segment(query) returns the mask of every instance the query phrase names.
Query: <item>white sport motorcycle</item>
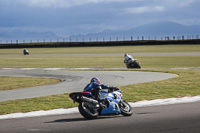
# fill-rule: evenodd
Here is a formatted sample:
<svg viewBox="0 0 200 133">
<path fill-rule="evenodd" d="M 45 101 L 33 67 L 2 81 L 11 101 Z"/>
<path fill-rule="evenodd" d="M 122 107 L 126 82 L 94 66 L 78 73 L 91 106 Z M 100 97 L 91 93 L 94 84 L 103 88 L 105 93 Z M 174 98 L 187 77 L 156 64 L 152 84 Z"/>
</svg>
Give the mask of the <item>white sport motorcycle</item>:
<svg viewBox="0 0 200 133">
<path fill-rule="evenodd" d="M 135 60 L 131 55 L 125 54 L 124 57 L 124 64 L 125 64 L 127 68 L 141 68 L 139 61 L 138 63 L 136 58 Z"/>
</svg>

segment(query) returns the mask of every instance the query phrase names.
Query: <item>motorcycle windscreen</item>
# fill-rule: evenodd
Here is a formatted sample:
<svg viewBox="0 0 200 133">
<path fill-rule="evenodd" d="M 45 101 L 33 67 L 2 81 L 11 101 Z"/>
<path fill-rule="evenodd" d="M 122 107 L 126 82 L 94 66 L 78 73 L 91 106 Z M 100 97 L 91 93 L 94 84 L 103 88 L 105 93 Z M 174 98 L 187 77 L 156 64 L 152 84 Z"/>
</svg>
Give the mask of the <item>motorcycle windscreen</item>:
<svg viewBox="0 0 200 133">
<path fill-rule="evenodd" d="M 101 99 L 105 98 L 108 94 L 108 92 L 103 90 L 101 92 L 100 100 Z"/>
</svg>

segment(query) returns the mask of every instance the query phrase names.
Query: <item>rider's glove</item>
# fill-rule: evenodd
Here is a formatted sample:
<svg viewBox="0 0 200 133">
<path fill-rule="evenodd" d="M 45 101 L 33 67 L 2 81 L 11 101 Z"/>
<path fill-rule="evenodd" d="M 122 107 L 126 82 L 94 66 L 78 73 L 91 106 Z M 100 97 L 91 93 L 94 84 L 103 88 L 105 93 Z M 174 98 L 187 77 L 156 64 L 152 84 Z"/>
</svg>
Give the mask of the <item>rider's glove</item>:
<svg viewBox="0 0 200 133">
<path fill-rule="evenodd" d="M 120 90 L 116 87 L 109 87 L 108 91 L 109 93 L 115 91 Z"/>
</svg>

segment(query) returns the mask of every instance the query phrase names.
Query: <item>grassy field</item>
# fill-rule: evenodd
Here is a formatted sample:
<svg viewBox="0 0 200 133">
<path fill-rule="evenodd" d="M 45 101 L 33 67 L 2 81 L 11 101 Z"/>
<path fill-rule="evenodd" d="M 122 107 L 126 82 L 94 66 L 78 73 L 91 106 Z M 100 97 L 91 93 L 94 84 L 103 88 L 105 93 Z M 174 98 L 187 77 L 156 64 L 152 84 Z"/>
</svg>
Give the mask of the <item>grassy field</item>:
<svg viewBox="0 0 200 133">
<path fill-rule="evenodd" d="M 162 98 L 166 98 L 179 97 L 200 95 L 200 70 L 173 70 L 167 68 L 184 67 L 200 67 L 199 56 L 137 56 L 138 61 L 141 62 L 142 68 L 147 68 L 141 71 L 153 71 L 160 72 L 171 73 L 179 75 L 178 77 L 171 79 L 165 80 L 146 83 L 135 84 L 126 86 L 122 86 L 118 87 L 123 91 L 124 99 L 130 102 L 134 102 L 144 100 L 148 100 Z M 27 57 L 0 57 L 0 68 L 10 68 L 39 67 L 43 68 L 48 67 L 59 67 L 74 68 L 78 67 L 111 68 L 125 68 L 125 65 L 123 63 L 123 57 L 57 57 Z M 68 108 L 76 106 L 68 96 L 68 94 L 60 94 L 62 95 L 57 95 L 35 98 L 0 102 L 0 114 L 5 114 L 19 112 L 26 112 L 38 110 L 46 110 L 58 108 Z M 200 52 L 199 45 L 162 45 L 160 46 L 137 46 L 115 47 L 101 47 L 102 50 L 99 51 L 97 47 L 91 47 L 89 52 L 87 48 L 59 48 L 53 49 L 49 48 L 46 54 L 63 54 L 64 52 L 75 53 L 79 52 L 86 53 L 126 53 L 124 52 L 131 53 L 137 52 L 142 53 L 151 53 L 174 52 Z M 34 55 L 35 54 L 45 54 L 41 52 L 44 49 L 29 49 L 35 51 Z M 10 54 L 4 50 L 6 49 L 0 49 L 1 54 Z M 13 49 L 13 53 L 18 54 L 19 49 Z M 125 71 L 133 71 L 129 69 Z M 11 85 L 15 87 L 15 83 Z M 161 68 L 159 69 L 153 69 L 155 68 Z M 20 53 L 22 50 L 20 48 Z"/>
<path fill-rule="evenodd" d="M 75 57 L 29 57 L 25 56 L 27 57 L 0 57 L 0 68 L 125 68 L 125 66 L 123 63 L 124 58 L 119 56 L 113 56 L 109 57 L 105 56 L 100 57 L 96 56 L 90 57 L 92 56 L 86 57 L 81 56 Z M 182 67 L 199 67 L 200 65 L 199 56 L 135 56 L 141 64 L 142 68 L 163 68 Z"/>
<path fill-rule="evenodd" d="M 30 77 L 26 78 L 28 77 L 0 77 L 0 91 L 9 90 L 19 89 L 24 88 L 31 87 L 40 86 L 48 84 L 53 84 L 61 81 L 59 79 L 45 78 Z"/>
<path fill-rule="evenodd" d="M 137 46 L 117 46 L 99 47 L 76 47 L 50 48 L 30 48 L 28 49 L 31 55 L 32 54 L 86 54 L 91 53 L 89 54 L 100 53 L 163 53 L 182 52 L 200 52 L 200 45 L 194 45 L 190 44 L 192 45 L 153 45 L 145 46 L 147 45 Z M 21 55 L 23 50 L 24 49 L 0 49 L 0 55 L 15 54 Z"/>
</svg>

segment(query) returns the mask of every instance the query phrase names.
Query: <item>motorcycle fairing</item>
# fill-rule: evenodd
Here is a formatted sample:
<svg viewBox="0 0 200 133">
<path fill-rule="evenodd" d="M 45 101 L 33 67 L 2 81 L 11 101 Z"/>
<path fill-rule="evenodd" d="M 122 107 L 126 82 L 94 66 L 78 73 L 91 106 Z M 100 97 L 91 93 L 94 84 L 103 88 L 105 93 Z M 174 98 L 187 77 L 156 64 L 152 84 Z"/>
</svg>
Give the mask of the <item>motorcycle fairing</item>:
<svg viewBox="0 0 200 133">
<path fill-rule="evenodd" d="M 108 108 L 104 108 L 101 112 L 101 115 L 112 114 L 120 114 L 121 112 L 117 103 L 113 101 L 110 101 L 109 104 Z"/>
<path fill-rule="evenodd" d="M 109 95 L 105 98 L 108 100 L 116 102 L 118 104 L 119 104 L 119 100 L 120 102 L 122 96 L 121 91 L 114 91 L 114 92 L 107 94 Z"/>
<path fill-rule="evenodd" d="M 101 112 L 102 115 L 111 114 L 120 114 L 121 112 L 118 104 L 119 104 L 120 101 L 122 96 L 121 91 L 115 91 L 111 93 L 107 93 L 106 98 L 107 101 L 109 101 L 108 108 L 104 108 Z"/>
<path fill-rule="evenodd" d="M 104 99 L 108 94 L 108 92 L 103 90 L 102 89 L 100 99 Z"/>
</svg>

